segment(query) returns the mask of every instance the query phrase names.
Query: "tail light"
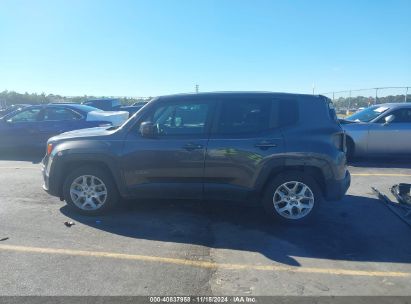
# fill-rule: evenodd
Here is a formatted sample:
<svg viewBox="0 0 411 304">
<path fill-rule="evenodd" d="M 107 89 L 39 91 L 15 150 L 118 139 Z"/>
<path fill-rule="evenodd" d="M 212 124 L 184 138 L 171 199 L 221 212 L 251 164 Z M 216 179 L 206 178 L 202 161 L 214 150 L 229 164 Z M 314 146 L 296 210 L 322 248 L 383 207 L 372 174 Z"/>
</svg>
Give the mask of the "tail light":
<svg viewBox="0 0 411 304">
<path fill-rule="evenodd" d="M 50 155 L 53 149 L 53 144 L 49 143 L 47 146 L 47 155 Z"/>
<path fill-rule="evenodd" d="M 334 144 L 337 149 L 343 152 L 346 152 L 346 138 L 345 133 L 336 133 L 338 134 L 334 134 L 333 139 Z"/>
</svg>

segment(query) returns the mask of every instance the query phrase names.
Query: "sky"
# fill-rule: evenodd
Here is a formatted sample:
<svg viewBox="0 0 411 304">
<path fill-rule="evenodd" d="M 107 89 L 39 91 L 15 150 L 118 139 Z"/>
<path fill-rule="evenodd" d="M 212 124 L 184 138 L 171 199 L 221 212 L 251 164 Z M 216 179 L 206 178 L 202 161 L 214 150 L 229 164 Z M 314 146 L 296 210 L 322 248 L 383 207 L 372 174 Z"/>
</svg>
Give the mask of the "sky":
<svg viewBox="0 0 411 304">
<path fill-rule="evenodd" d="M 381 86 L 411 86 L 411 0 L 346 0 L 342 1 L 292 0 L 52 0 L 0 0 L 0 90 L 73 96 L 91 95 L 100 96 L 151 96 L 194 91 L 197 83 L 200 91 L 266 91 L 311 93 L 314 85 L 316 93 Z"/>
</svg>

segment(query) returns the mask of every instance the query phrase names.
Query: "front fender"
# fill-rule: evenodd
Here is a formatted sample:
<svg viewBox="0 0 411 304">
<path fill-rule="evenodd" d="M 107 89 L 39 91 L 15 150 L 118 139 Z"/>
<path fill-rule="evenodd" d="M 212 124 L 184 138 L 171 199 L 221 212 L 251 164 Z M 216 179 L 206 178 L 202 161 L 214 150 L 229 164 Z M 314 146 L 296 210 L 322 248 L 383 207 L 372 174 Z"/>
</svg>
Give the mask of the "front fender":
<svg viewBox="0 0 411 304">
<path fill-rule="evenodd" d="M 346 132 L 347 136 L 351 138 L 353 140 L 355 147 L 355 156 L 359 156 L 367 154 L 368 146 L 369 124 L 365 123 L 350 123 L 352 124 L 347 124 L 343 125 L 343 128 Z"/>
<path fill-rule="evenodd" d="M 111 174 L 116 185 L 119 191 L 122 196 L 127 196 L 127 192 L 124 184 L 124 180 L 118 160 L 118 151 L 121 151 L 122 145 L 121 141 L 110 142 L 89 140 L 87 141 L 80 141 L 66 142 L 56 145 L 53 150 L 48 162 L 47 168 L 49 172 L 50 180 L 50 188 L 54 188 L 54 192 L 58 192 L 58 196 L 62 196 L 61 190 L 68 171 L 72 168 L 80 164 L 82 165 L 93 164 L 104 166 Z"/>
</svg>

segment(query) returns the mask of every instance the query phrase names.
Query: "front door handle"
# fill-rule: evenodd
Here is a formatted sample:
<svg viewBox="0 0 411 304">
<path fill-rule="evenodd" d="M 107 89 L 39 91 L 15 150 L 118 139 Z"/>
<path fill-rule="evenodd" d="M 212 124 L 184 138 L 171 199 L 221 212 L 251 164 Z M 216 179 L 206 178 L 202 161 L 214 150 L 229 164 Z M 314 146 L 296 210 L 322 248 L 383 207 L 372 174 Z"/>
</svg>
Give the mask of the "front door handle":
<svg viewBox="0 0 411 304">
<path fill-rule="evenodd" d="M 204 146 L 200 144 L 189 143 L 185 145 L 184 144 L 183 149 L 184 149 L 188 151 L 190 151 L 202 149 L 204 148 Z"/>
<path fill-rule="evenodd" d="M 277 144 L 271 141 L 263 141 L 261 142 L 260 142 L 256 144 L 255 143 L 255 147 L 262 149 L 266 149 L 270 148 L 277 147 Z"/>
</svg>

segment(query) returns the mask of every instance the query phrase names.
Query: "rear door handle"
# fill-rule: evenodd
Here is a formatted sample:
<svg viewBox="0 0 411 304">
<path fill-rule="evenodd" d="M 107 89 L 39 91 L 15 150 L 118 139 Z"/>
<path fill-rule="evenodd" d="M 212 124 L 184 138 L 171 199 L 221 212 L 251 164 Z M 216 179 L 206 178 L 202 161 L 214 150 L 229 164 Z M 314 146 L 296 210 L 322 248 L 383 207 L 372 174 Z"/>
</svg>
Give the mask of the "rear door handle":
<svg viewBox="0 0 411 304">
<path fill-rule="evenodd" d="M 275 142 L 271 141 L 264 141 L 260 142 L 256 144 L 255 143 L 255 147 L 262 149 L 266 149 L 270 148 L 277 147 L 277 144 Z"/>
<path fill-rule="evenodd" d="M 203 149 L 204 146 L 200 144 L 189 143 L 185 145 L 184 144 L 183 149 L 184 149 L 188 151 L 199 150 L 199 149 Z"/>
</svg>

